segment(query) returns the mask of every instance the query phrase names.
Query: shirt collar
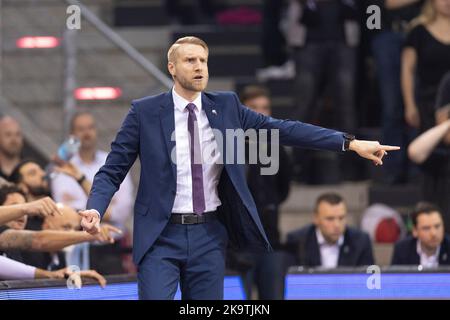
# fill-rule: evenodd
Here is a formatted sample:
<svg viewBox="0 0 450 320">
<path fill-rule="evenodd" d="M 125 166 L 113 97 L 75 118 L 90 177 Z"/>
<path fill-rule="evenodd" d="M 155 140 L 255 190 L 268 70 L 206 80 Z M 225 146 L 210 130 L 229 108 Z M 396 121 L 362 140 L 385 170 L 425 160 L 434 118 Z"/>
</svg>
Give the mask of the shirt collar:
<svg viewBox="0 0 450 320">
<path fill-rule="evenodd" d="M 93 162 L 88 164 L 84 162 L 81 158 L 79 154 L 79 152 L 74 155 L 72 159 L 72 162 L 78 165 L 84 166 L 91 165 L 95 164 L 96 165 L 100 160 L 99 150 L 96 150 L 94 155 L 94 159 Z"/>
<path fill-rule="evenodd" d="M 430 258 L 437 259 L 439 257 L 440 249 L 440 245 L 437 249 L 435 253 L 436 254 L 430 255 L 432 256 L 427 256 L 422 250 L 420 241 L 417 238 L 417 244 L 416 249 L 419 256 L 421 257 L 422 255 L 427 257 L 427 259 L 432 259 Z"/>
<path fill-rule="evenodd" d="M 332 245 L 328 243 L 325 239 L 323 235 L 318 227 L 316 227 L 316 235 L 319 246 L 327 245 L 332 246 Z M 344 235 L 341 235 L 338 240 L 336 244 L 339 248 L 340 247 L 343 245 L 344 241 Z"/>
<path fill-rule="evenodd" d="M 202 107 L 201 98 L 201 93 L 196 97 L 194 101 L 191 102 L 182 97 L 176 92 L 174 88 L 172 88 L 172 95 L 174 103 L 174 107 L 178 109 L 179 111 L 183 112 L 185 111 L 185 107 L 190 103 L 192 103 L 196 105 L 198 111 L 201 111 Z"/>
</svg>

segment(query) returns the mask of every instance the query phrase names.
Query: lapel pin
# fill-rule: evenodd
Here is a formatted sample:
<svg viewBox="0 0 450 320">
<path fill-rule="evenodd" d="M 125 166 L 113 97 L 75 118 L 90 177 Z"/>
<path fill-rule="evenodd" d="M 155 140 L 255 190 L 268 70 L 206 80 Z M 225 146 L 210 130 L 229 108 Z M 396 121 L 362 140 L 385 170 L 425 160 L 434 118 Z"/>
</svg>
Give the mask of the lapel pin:
<svg viewBox="0 0 450 320">
<path fill-rule="evenodd" d="M 217 111 L 214 109 L 213 108 L 212 113 L 215 115 L 217 115 Z"/>
</svg>

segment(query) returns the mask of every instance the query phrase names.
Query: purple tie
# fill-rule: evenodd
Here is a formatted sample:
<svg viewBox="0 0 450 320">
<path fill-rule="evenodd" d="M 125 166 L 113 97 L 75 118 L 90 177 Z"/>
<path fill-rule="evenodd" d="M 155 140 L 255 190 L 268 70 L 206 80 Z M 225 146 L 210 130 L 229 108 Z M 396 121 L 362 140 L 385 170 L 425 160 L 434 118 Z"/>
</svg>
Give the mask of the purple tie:
<svg viewBox="0 0 450 320">
<path fill-rule="evenodd" d="M 197 119 L 194 111 L 197 105 L 190 103 L 186 106 L 189 112 L 188 121 L 188 127 L 190 146 L 191 171 L 192 177 L 192 189 L 193 209 L 194 213 L 201 215 L 205 210 L 205 203 L 203 183 L 203 172 L 201 160 L 201 153 L 199 137 L 199 132 L 197 124 Z"/>
</svg>

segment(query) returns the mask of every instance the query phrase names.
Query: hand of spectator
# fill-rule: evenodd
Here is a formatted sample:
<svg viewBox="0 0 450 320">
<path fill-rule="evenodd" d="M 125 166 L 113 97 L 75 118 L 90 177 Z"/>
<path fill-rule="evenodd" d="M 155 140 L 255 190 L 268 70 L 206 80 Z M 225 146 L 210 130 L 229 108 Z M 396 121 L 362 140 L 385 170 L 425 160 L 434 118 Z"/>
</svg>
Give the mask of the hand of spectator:
<svg viewBox="0 0 450 320">
<path fill-rule="evenodd" d="M 56 164 L 58 165 L 54 167 L 54 171 L 65 174 L 75 179 L 75 180 L 79 180 L 83 175 L 77 167 L 73 164 L 69 162 L 61 162 L 61 161 Z"/>
<path fill-rule="evenodd" d="M 385 155 L 387 155 L 387 151 L 393 151 L 401 149 L 397 146 L 382 145 L 377 141 L 372 141 L 356 140 L 356 139 L 350 142 L 349 149 L 355 152 L 362 157 L 373 161 L 375 165 L 381 165 L 383 164 L 382 160 Z"/>
<path fill-rule="evenodd" d="M 105 287 L 107 282 L 105 278 L 97 272 L 94 270 L 85 270 L 76 272 L 72 271 L 69 267 L 61 269 L 54 271 L 50 271 L 48 272 L 48 276 L 49 278 L 58 279 L 62 279 L 67 278 L 71 276 L 75 273 L 82 277 L 90 278 L 95 280 L 99 283 L 101 287 Z"/>
<path fill-rule="evenodd" d="M 80 211 L 79 213 L 82 218 L 81 223 L 82 228 L 87 232 L 92 235 L 97 235 L 100 231 L 100 217 L 96 210 L 83 210 L 85 211 Z"/>
<path fill-rule="evenodd" d="M 113 237 L 112 238 L 112 233 L 122 234 L 121 230 L 111 225 L 107 224 L 102 224 L 100 227 L 100 232 L 95 235 L 96 240 L 103 242 L 114 243 L 115 241 Z"/>
<path fill-rule="evenodd" d="M 57 214 L 62 215 L 62 213 L 59 209 L 57 204 L 49 197 L 45 197 L 45 198 L 30 202 L 23 204 L 25 210 L 25 214 L 29 215 L 34 216 L 38 215 L 43 217 Z"/>
<path fill-rule="evenodd" d="M 414 128 L 419 128 L 420 126 L 420 118 L 418 110 L 416 106 L 412 106 L 408 107 L 405 107 L 405 119 L 408 125 Z"/>
</svg>

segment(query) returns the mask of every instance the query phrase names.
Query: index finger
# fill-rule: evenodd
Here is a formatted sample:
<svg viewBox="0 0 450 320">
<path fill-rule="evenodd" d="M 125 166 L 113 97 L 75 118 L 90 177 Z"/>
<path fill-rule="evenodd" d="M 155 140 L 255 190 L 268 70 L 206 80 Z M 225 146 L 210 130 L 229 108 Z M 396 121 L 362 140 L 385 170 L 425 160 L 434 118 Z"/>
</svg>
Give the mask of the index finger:
<svg viewBox="0 0 450 320">
<path fill-rule="evenodd" d="M 113 226 L 109 226 L 111 225 L 107 226 L 107 228 L 110 230 L 108 231 L 112 231 L 116 233 L 121 234 L 123 233 L 122 230 L 119 229 Z"/>
<path fill-rule="evenodd" d="M 400 148 L 401 147 L 397 146 L 381 145 L 380 148 L 382 150 L 389 151 L 400 150 Z"/>
<path fill-rule="evenodd" d="M 63 206 L 61 203 L 56 203 L 50 198 L 48 198 L 46 202 L 44 199 L 44 203 L 46 203 L 52 211 L 52 216 L 54 211 L 55 213 L 55 211 L 59 213 L 59 215 L 63 215 L 63 213 L 59 210 L 64 207 Z"/>
</svg>

